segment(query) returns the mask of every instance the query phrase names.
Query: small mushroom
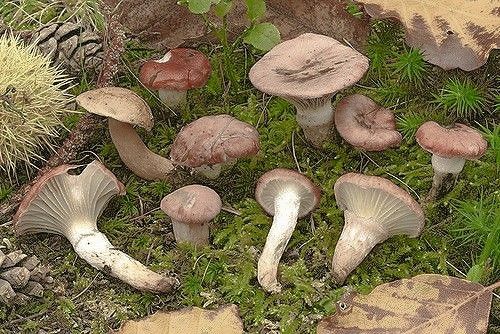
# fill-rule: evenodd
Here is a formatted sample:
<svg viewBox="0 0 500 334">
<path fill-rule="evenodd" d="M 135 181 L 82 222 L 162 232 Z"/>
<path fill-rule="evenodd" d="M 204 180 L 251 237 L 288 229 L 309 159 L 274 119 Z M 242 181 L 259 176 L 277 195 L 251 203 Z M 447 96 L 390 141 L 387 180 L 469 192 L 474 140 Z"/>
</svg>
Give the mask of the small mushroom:
<svg viewBox="0 0 500 334">
<path fill-rule="evenodd" d="M 251 69 L 249 75 L 250 80 L 257 89 L 267 94 L 282 97 L 294 105 L 297 110 L 297 121 L 309 141 L 315 146 L 320 146 L 328 137 L 333 124 L 334 117 L 331 104 L 331 100 L 335 93 L 354 84 L 361 79 L 368 68 L 368 59 L 357 51 L 342 44 L 331 37 L 310 33 L 306 33 L 295 38 L 281 43 L 276 46 L 259 60 Z"/>
<path fill-rule="evenodd" d="M 143 64 L 140 71 L 140 80 L 143 85 L 149 89 L 158 90 L 160 99 L 169 107 L 174 107 L 184 103 L 186 100 L 187 90 L 201 87 L 206 84 L 211 72 L 211 66 L 207 57 L 202 53 L 193 49 L 181 48 L 173 49 L 166 53 L 164 57 L 158 60 L 150 60 Z"/>
<path fill-rule="evenodd" d="M 267 213 L 274 216 L 272 225 L 266 240 L 264 248 L 258 262 L 258 280 L 261 286 L 268 292 L 281 292 L 281 286 L 277 280 L 277 275 L 278 265 L 287 244 L 294 230 L 297 223 L 297 219 L 305 216 L 311 212 L 318 204 L 320 199 L 320 189 L 315 185 L 305 176 L 292 170 L 278 168 L 270 171 L 261 176 L 258 181 L 255 192 L 255 197 L 257 201 Z"/>
<path fill-rule="evenodd" d="M 167 179 L 173 171 L 174 167 L 170 160 L 159 155 L 149 150 L 138 135 L 132 126 L 137 125 L 150 131 L 153 126 L 153 118 L 151 110 L 144 100 L 138 95 L 132 91 L 124 88 L 114 87 L 106 87 L 88 91 L 77 96 L 76 101 L 80 106 L 91 113 L 107 117 L 110 135 L 122 161 L 133 173 L 142 178 L 148 180 L 163 180 Z"/>
<path fill-rule="evenodd" d="M 396 123 L 393 113 L 389 110 L 376 104 L 373 100 L 363 95 L 355 94 L 344 98 L 338 103 L 335 112 L 335 122 L 336 128 L 342 138 L 355 147 L 367 151 L 382 151 L 390 148 L 397 147 L 401 144 L 402 138 L 401 134 L 396 131 Z"/>
<path fill-rule="evenodd" d="M 209 245 L 209 222 L 217 216 L 221 212 L 222 203 L 218 194 L 210 188 L 200 185 L 188 185 L 177 190 L 169 194 L 162 199 L 160 207 L 172 220 L 174 235 L 177 242 L 188 242 L 197 245 Z"/>
<path fill-rule="evenodd" d="M 377 244 L 382 242 L 394 235 L 404 234 L 410 237 L 417 237 L 422 231 L 424 224 L 424 214 L 418 203 L 405 191 L 386 179 L 379 177 L 353 173 L 349 173 L 339 177 L 334 186 L 335 199 L 340 209 L 344 211 L 345 224 L 339 240 L 336 246 L 332 262 L 333 276 L 337 283 L 342 284 L 346 278 L 363 260 L 373 248 Z"/>
<path fill-rule="evenodd" d="M 260 149 L 259 140 L 259 135 L 256 129 L 252 126 L 244 122 L 238 120 L 228 115 L 222 114 L 223 115 L 209 116 L 202 117 L 182 128 L 171 146 L 171 151 L 170 156 L 173 163 L 193 168 L 197 172 L 212 180 L 218 177 L 223 166 L 233 163 L 239 158 L 247 157 L 256 155 Z"/>
<path fill-rule="evenodd" d="M 162 276 L 150 270 L 143 265 L 126 254 L 116 249 L 109 241 L 106 236 L 97 229 L 96 221 L 111 198 L 115 195 L 124 193 L 124 187 L 109 170 L 100 163 L 95 161 L 86 167 L 80 175 L 71 175 L 67 172 L 80 166 L 63 165 L 55 168 L 46 173 L 32 187 L 21 203 L 17 212 L 13 219 L 15 232 L 19 235 L 44 232 L 62 235 L 68 239 L 77 254 L 92 266 L 104 272 L 125 282 L 138 290 L 156 292 L 166 292 L 172 290 L 177 283 L 176 279 Z"/>
<path fill-rule="evenodd" d="M 475 160 L 480 158 L 485 152 L 487 147 L 487 143 L 480 133 L 474 129 L 463 124 L 457 123 L 453 126 L 446 128 L 432 121 L 428 121 L 420 126 L 416 133 L 416 139 L 419 145 L 425 150 L 432 153 L 432 163 L 434 174 L 432 187 L 429 193 L 429 199 L 431 200 L 436 198 L 441 188 L 444 179 L 447 174 L 453 174 L 456 178 L 463 168 L 466 160 Z"/>
</svg>

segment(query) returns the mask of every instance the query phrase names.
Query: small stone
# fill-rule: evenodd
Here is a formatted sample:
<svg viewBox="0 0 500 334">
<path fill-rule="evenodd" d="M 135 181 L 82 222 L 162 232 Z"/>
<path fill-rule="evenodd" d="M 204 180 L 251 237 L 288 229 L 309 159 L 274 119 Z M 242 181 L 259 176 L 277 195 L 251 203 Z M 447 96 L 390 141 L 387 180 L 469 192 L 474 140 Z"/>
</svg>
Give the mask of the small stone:
<svg viewBox="0 0 500 334">
<path fill-rule="evenodd" d="M 22 293 L 16 293 L 14 299 L 13 298 L 13 303 L 17 305 L 23 305 L 27 304 L 30 299 L 28 296 Z"/>
<path fill-rule="evenodd" d="M 30 277 L 30 271 L 23 267 L 13 267 L 1 273 L 0 274 L 0 278 L 4 279 L 4 280 L 8 281 L 13 288 L 21 288 L 25 286 L 28 282 Z"/>
<path fill-rule="evenodd" d="M 7 268 L 12 267 L 19 263 L 21 261 L 28 257 L 27 256 L 27 255 L 22 252 L 21 250 L 17 250 L 10 253 L 6 255 L 6 257 L 3 262 L 0 268 Z"/>
<path fill-rule="evenodd" d="M 30 271 L 34 270 L 40 263 L 40 261 L 36 256 L 32 256 L 28 258 L 22 263 L 22 266 Z"/>
<path fill-rule="evenodd" d="M 44 288 L 43 287 L 40 283 L 33 281 L 29 281 L 25 287 L 23 288 L 22 292 L 27 295 L 32 296 L 38 297 L 42 297 L 43 295 Z"/>
<path fill-rule="evenodd" d="M 2 264 L 6 258 L 6 256 L 0 249 L 0 268 Z"/>
<path fill-rule="evenodd" d="M 5 281 L 7 280 L 0 279 L 0 301 L 8 305 L 9 303 L 10 305 L 13 300 L 16 294 L 9 282 Z"/>
<path fill-rule="evenodd" d="M 32 271 L 31 272 L 31 280 L 36 281 L 40 283 L 45 283 L 46 278 L 48 273 L 50 272 L 50 268 L 48 266 L 44 265 L 40 265 L 37 267 Z"/>
</svg>

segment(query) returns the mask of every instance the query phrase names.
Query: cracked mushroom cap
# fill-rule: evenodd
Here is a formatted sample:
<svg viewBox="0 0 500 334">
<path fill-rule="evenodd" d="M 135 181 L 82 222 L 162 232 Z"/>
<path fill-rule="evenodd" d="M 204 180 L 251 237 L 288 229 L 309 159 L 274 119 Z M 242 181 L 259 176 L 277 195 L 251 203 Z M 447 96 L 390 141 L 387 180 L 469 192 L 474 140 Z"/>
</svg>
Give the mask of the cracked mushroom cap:
<svg viewBox="0 0 500 334">
<path fill-rule="evenodd" d="M 290 189 L 294 189 L 298 191 L 300 195 L 300 201 L 299 218 L 306 216 L 310 212 L 319 204 L 321 194 L 321 190 L 308 178 L 300 173 L 293 170 L 278 168 L 267 172 L 260 177 L 257 183 L 255 194 L 256 200 L 269 215 L 274 215 L 274 204 L 276 196 L 281 192 Z"/>
<path fill-rule="evenodd" d="M 429 121 L 420 126 L 416 133 L 416 139 L 418 143 L 424 150 L 445 158 L 461 158 L 469 160 L 474 160 L 480 158 L 485 152 L 487 148 L 487 142 L 478 131 L 463 124 L 457 123 L 454 126 L 447 128 L 440 126 L 437 122 Z"/>
<path fill-rule="evenodd" d="M 253 85 L 259 90 L 265 93 L 291 100 L 313 99 L 326 97 L 330 97 L 338 91 L 350 86 L 359 81 L 368 69 L 368 60 L 365 56 L 353 49 L 342 44 L 338 41 L 330 37 L 311 33 L 305 33 L 293 39 L 285 41 L 277 45 L 260 59 L 250 70 L 249 77 Z"/>
<path fill-rule="evenodd" d="M 340 209 L 348 211 L 361 218 L 368 218 L 377 223 L 383 227 L 388 236 L 400 234 L 404 234 L 413 237 L 418 236 L 422 231 L 424 224 L 424 214 L 419 204 L 413 199 L 409 193 L 394 184 L 385 178 L 354 173 L 349 173 L 341 176 L 336 182 L 334 186 L 335 199 Z"/>
<path fill-rule="evenodd" d="M 169 194 L 162 199 L 160 207 L 172 220 L 180 223 L 191 224 L 203 224 L 208 222 L 215 218 L 221 211 L 222 204 L 220 196 L 213 189 L 200 185 L 188 185 L 177 190 Z"/>
<path fill-rule="evenodd" d="M 140 80 L 147 88 L 157 90 L 163 89 L 168 90 L 184 91 L 193 88 L 198 88 L 204 86 L 208 79 L 211 73 L 211 66 L 207 57 L 202 53 L 194 49 L 182 48 L 171 49 L 161 60 L 150 60 L 143 64 L 140 71 Z"/>
<path fill-rule="evenodd" d="M 117 87 L 105 87 L 84 92 L 76 97 L 76 102 L 83 108 L 91 113 L 106 117 L 109 117 L 121 122 L 139 126 L 149 130 L 153 127 L 153 116 L 150 108 L 142 98 L 134 92 L 128 89 Z"/>
<path fill-rule="evenodd" d="M 393 113 L 389 110 L 378 105 L 373 100 L 363 95 L 355 94 L 342 99 L 338 104 L 335 111 L 335 122 L 337 130 L 343 139 L 352 145 L 358 148 L 369 151 L 381 151 L 393 147 L 399 147 L 402 140 L 401 134 L 396 131 L 396 123 Z"/>
<path fill-rule="evenodd" d="M 224 115 L 208 116 L 202 117 L 182 128 L 171 146 L 171 159 L 174 163 L 194 168 L 206 165 L 213 165 L 240 158 L 256 155 L 260 148 L 258 132 L 254 127 L 231 116 L 222 114 Z"/>
<path fill-rule="evenodd" d="M 81 166 L 63 165 L 52 169 L 45 174 L 32 186 L 20 205 L 13 219 L 15 232 L 20 235 L 30 233 L 44 232 L 63 235 L 71 240 L 72 228 L 82 222 L 95 221 L 105 208 L 110 199 L 116 195 L 125 193 L 125 187 L 107 168 L 97 160 L 87 165 L 80 175 L 72 175 L 67 172 Z"/>
</svg>

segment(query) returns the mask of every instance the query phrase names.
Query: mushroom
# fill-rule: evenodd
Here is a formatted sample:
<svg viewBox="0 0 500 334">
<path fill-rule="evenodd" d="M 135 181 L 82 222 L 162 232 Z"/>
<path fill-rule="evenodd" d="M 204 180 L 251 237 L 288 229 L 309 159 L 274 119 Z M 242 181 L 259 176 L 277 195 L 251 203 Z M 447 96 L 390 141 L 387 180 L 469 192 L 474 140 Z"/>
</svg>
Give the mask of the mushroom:
<svg viewBox="0 0 500 334">
<path fill-rule="evenodd" d="M 338 103 L 335 112 L 335 123 L 337 130 L 343 139 L 357 148 L 368 151 L 381 151 L 393 147 L 397 147 L 401 144 L 402 138 L 401 134 L 396 131 L 396 123 L 393 113 L 389 110 L 376 104 L 373 100 L 363 95 L 355 94 L 344 98 Z"/>
<path fill-rule="evenodd" d="M 320 198 L 320 189 L 315 185 L 305 176 L 292 170 L 278 168 L 270 171 L 261 176 L 258 181 L 255 192 L 255 197 L 257 201 L 267 213 L 274 216 L 272 225 L 266 240 L 264 248 L 258 262 L 258 280 L 261 286 L 268 292 L 281 292 L 281 286 L 277 280 L 277 275 L 278 265 L 287 244 L 297 223 L 297 219 L 305 216 L 310 212 L 318 205 Z"/>
<path fill-rule="evenodd" d="M 98 230 L 96 223 L 97 219 L 113 196 L 124 193 L 124 187 L 109 170 L 100 163 L 95 161 L 86 167 L 80 175 L 71 175 L 67 172 L 80 166 L 64 165 L 54 168 L 42 176 L 32 187 L 21 203 L 17 212 L 13 219 L 15 232 L 19 235 L 44 232 L 62 235 L 68 239 L 77 254 L 95 268 L 121 280 L 135 288 L 142 291 L 165 292 L 172 290 L 177 283 L 177 279 L 162 276 L 148 269 L 141 263 L 115 248 L 103 233 Z"/>
<path fill-rule="evenodd" d="M 133 125 L 140 126 L 150 131 L 153 126 L 153 118 L 151 110 L 141 97 L 132 91 L 124 88 L 114 87 L 106 87 L 88 91 L 77 96 L 76 101 L 80 106 L 91 113 L 107 117 L 110 135 L 122 161 L 133 173 L 142 178 L 148 180 L 167 179 L 174 169 L 174 167 L 171 161 L 149 150 L 135 131 Z"/>
<path fill-rule="evenodd" d="M 418 203 L 405 191 L 386 179 L 379 177 L 353 173 L 349 173 L 339 177 L 334 186 L 335 199 L 340 209 L 344 211 L 344 217 L 345 223 L 339 240 L 336 246 L 332 262 L 333 276 L 337 283 L 342 284 L 346 278 L 363 260 L 373 248 L 377 244 L 382 242 L 394 235 L 404 234 L 410 237 L 417 237 L 422 231 L 424 224 L 424 214 Z"/>
<path fill-rule="evenodd" d="M 259 150 L 259 135 L 256 129 L 247 123 L 238 120 L 228 115 L 223 114 L 214 116 L 204 116 L 183 127 L 172 144 L 170 156 L 173 163 L 193 168 L 197 172 L 212 180 L 218 177 L 224 164 L 228 165 L 233 163 L 239 158 L 247 157 L 256 155 Z"/>
<path fill-rule="evenodd" d="M 249 77 L 253 85 L 259 90 L 265 93 L 284 98 L 295 106 L 297 110 L 297 121 L 309 141 L 315 146 L 320 146 L 328 137 L 333 124 L 334 117 L 331 104 L 331 99 L 336 92 L 352 85 L 361 79 L 368 68 L 368 59 L 354 49 L 345 46 L 333 38 L 317 34 L 307 33 L 281 43 L 276 46 L 259 60 L 250 70 Z"/>
<path fill-rule="evenodd" d="M 207 57 L 202 53 L 194 49 L 180 48 L 175 48 L 166 53 L 164 57 L 158 60 L 150 60 L 143 64 L 140 71 L 140 80 L 143 85 L 149 89 L 158 90 L 160 99 L 169 107 L 174 107 L 184 103 L 186 100 L 187 90 L 204 86 L 209 78 L 211 71 L 211 66 Z"/>
<path fill-rule="evenodd" d="M 432 153 L 432 163 L 434 174 L 432 187 L 429 193 L 429 200 L 436 198 L 444 179 L 447 174 L 453 174 L 456 178 L 463 168 L 466 160 L 473 160 L 478 159 L 485 153 L 487 146 L 487 142 L 478 131 L 463 124 L 457 123 L 453 126 L 446 128 L 432 121 L 428 121 L 420 126 L 416 133 L 416 139 L 419 145 L 425 150 Z"/>
<path fill-rule="evenodd" d="M 174 236 L 177 242 L 188 242 L 197 245 L 209 245 L 209 222 L 217 216 L 221 212 L 222 203 L 218 194 L 210 188 L 200 185 L 188 185 L 177 190 L 169 194 L 162 199 L 160 207 L 172 220 Z"/>
</svg>

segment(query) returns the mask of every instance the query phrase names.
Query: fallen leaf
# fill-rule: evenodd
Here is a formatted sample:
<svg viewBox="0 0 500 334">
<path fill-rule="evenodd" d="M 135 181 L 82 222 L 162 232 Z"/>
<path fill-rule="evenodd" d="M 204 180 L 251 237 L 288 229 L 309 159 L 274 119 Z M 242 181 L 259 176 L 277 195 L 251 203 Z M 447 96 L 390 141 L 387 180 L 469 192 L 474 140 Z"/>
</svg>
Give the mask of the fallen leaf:
<svg viewBox="0 0 500 334">
<path fill-rule="evenodd" d="M 364 4 L 365 11 L 374 18 L 398 18 L 404 26 L 406 31 L 406 39 L 409 45 L 419 48 L 424 51 L 424 58 L 431 63 L 439 66 L 444 69 L 460 68 L 467 71 L 476 69 L 485 63 L 491 50 L 500 46 L 500 2 L 496 0 L 408 0 L 404 1 L 384 0 L 355 0 Z"/>
<path fill-rule="evenodd" d="M 306 32 L 312 32 L 333 37 L 341 41 L 345 40 L 360 50 L 364 45 L 369 33 L 369 25 L 368 20 L 354 17 L 345 10 L 347 4 L 342 0 L 266 0 L 266 17 L 262 20 L 274 23 L 281 32 L 282 39 L 290 39 Z M 202 40 L 208 33 L 204 23 L 200 17 L 191 13 L 183 6 L 177 5 L 175 1 L 139 0 L 104 0 L 104 2 L 113 7 L 118 16 L 121 23 L 145 42 L 149 42 L 154 46 L 160 48 L 172 48 Z M 229 29 L 233 36 L 241 33 L 248 23 L 244 1 L 236 1 L 228 17 Z M 215 15 L 211 16 L 215 19 Z"/>
<path fill-rule="evenodd" d="M 408 279 L 404 279 L 380 285 L 367 295 L 359 295 L 349 291 L 337 304 L 337 312 L 333 315 L 322 320 L 318 326 L 318 334 L 368 333 L 429 334 L 449 333 L 460 334 L 486 334 L 493 290 L 500 287 L 500 281 L 489 287 L 461 279 L 446 276 L 431 274 L 424 274 Z"/>
<path fill-rule="evenodd" d="M 152 315 L 143 319 L 127 321 L 115 334 L 177 334 L 181 333 L 198 334 L 239 334 L 243 333 L 243 325 L 241 319 L 239 318 L 237 306 L 232 304 L 213 310 L 207 310 L 196 307 L 186 308 L 181 310 L 168 312 L 164 311 L 159 311 Z"/>
</svg>

